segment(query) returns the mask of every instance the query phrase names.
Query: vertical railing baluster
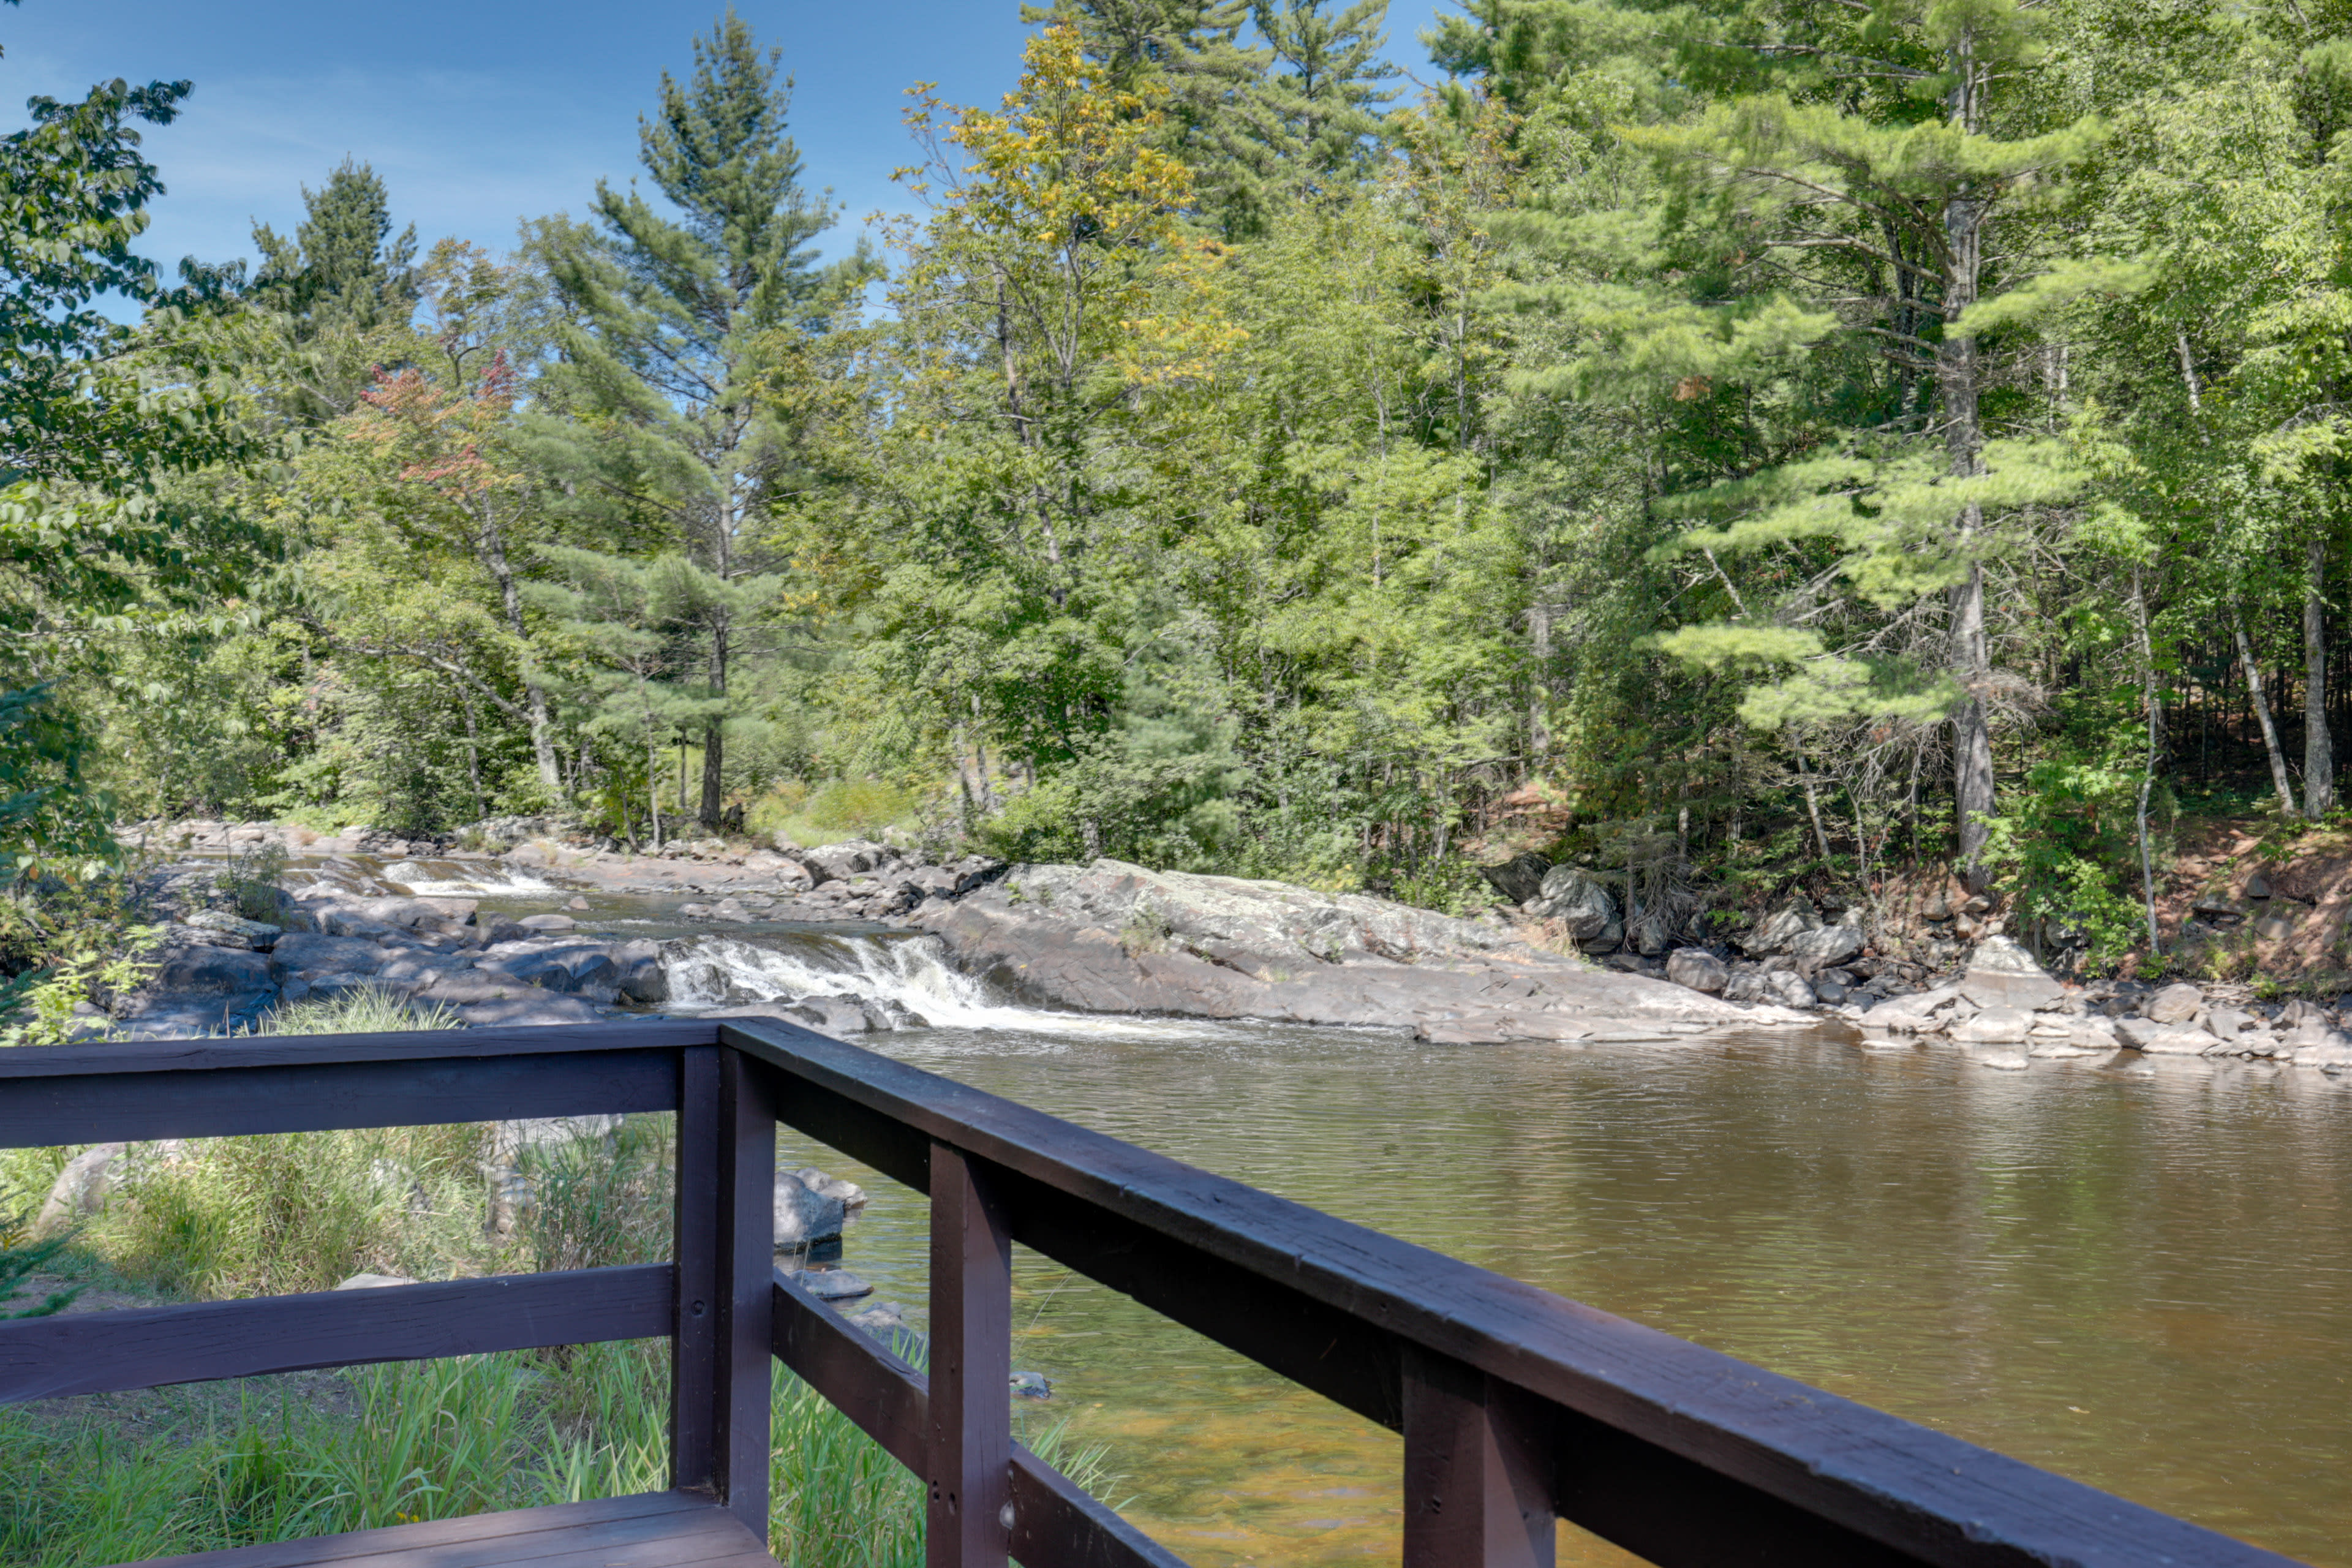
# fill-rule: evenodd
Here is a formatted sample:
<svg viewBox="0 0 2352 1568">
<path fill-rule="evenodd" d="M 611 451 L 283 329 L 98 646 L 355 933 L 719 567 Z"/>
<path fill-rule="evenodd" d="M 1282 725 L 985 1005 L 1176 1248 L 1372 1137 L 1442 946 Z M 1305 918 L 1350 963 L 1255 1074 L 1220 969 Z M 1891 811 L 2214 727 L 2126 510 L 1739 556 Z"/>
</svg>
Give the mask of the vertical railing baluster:
<svg viewBox="0 0 2352 1568">
<path fill-rule="evenodd" d="M 1402 1561 L 1406 1568 L 1550 1568 L 1555 1560 L 1556 1528 L 1549 1448 L 1531 1400 L 1507 1385 L 1457 1362 L 1408 1347 L 1403 1367 L 1404 1517 Z"/>
<path fill-rule="evenodd" d="M 985 1174 L 968 1155 L 935 1142 L 929 1154 L 930 1242 L 930 1326 L 928 1413 L 927 1568 L 1000 1568 L 1006 1563 L 1010 1532 L 1010 1238 Z"/>
<path fill-rule="evenodd" d="M 676 1128 L 674 1259 L 677 1272 L 677 1312 L 671 1360 L 671 1484 L 676 1489 L 721 1493 L 715 1447 L 719 1355 L 720 1220 L 719 1156 L 720 1139 L 719 1046 L 688 1046 L 680 1052 L 680 1096 Z"/>
<path fill-rule="evenodd" d="M 717 1248 L 719 1256 L 718 1363 L 715 1369 L 714 1457 L 726 1507 L 763 1542 L 768 1537 L 770 1476 L 776 1109 L 766 1071 L 733 1049 L 724 1049 L 719 1061 Z"/>
</svg>

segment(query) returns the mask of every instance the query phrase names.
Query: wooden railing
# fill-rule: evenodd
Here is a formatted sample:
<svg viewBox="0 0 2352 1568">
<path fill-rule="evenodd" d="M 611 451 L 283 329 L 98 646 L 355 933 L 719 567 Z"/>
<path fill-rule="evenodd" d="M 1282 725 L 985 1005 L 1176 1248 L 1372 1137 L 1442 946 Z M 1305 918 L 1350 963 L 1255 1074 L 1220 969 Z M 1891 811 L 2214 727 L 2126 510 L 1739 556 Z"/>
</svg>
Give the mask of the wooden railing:
<svg viewBox="0 0 2352 1568">
<path fill-rule="evenodd" d="M 47 1318 L 0 1324 L 0 1402 L 328 1366 L 645 1337 L 673 1339 L 672 1456 L 676 1485 L 708 1491 L 757 1531 L 766 1522 L 772 1353 L 927 1481 L 929 1563 L 1065 1568 L 1176 1564 L 1180 1561 L 1009 1438 L 1010 1247 L 1016 1240 L 1403 1436 L 1403 1560 L 1414 1568 L 1550 1564 L 1559 1516 L 1660 1564 L 2276 1564 L 2287 1560 L 1715 1352 L 866 1051 L 778 1023 L 663 1021 L 588 1027 L 148 1043 L 0 1051 L 0 1147 L 665 1110 L 678 1113 L 675 1263 Z M 775 1125 L 781 1121 L 931 1196 L 929 1377 L 848 1325 L 772 1266 Z"/>
</svg>

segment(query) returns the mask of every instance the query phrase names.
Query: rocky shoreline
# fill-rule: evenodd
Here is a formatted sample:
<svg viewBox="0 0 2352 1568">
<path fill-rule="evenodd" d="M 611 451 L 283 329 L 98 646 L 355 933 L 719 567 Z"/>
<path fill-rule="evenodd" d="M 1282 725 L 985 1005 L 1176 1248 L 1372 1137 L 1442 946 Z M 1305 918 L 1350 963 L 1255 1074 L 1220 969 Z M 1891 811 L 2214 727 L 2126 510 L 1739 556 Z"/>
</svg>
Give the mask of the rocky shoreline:
<svg viewBox="0 0 2352 1568">
<path fill-rule="evenodd" d="M 577 928 L 589 896 L 675 899 L 674 919 L 715 932 L 754 923 L 931 936 L 947 962 L 1014 1004 L 1053 1009 L 1401 1028 L 1429 1043 L 1660 1039 L 1840 1020 L 1876 1041 L 1926 1037 L 1969 1048 L 1990 1062 L 2139 1052 L 2257 1059 L 2352 1071 L 2352 1003 L 2260 1002 L 2244 987 L 2061 981 L 2005 936 L 1989 901 L 1935 894 L 1907 912 L 1909 942 L 1875 937 L 1860 909 L 1826 914 L 1799 897 L 1704 946 L 1660 918 L 1640 917 L 1629 929 L 1605 888 L 1570 868 L 1532 868 L 1517 917 L 1453 918 L 1367 896 L 1123 865 L 1008 865 L 971 857 L 937 864 L 898 846 L 859 840 L 812 847 L 694 838 L 646 857 L 565 837 L 546 819 L 505 819 L 475 827 L 470 845 L 403 839 L 362 828 L 331 836 L 263 824 L 181 824 L 149 831 L 166 849 L 232 857 L 274 845 L 298 859 L 299 888 L 279 890 L 276 920 L 251 921 L 220 909 L 218 862 L 194 860 L 150 875 L 149 895 L 170 920 L 161 961 L 147 985 L 111 1003 L 110 1026 L 145 1037 L 248 1027 L 272 1008 L 362 987 L 446 1011 L 469 1026 L 586 1022 L 671 1006 L 673 973 L 695 939 L 606 941 Z M 837 1036 L 924 1023 L 889 1000 L 825 994 L 694 1007 L 703 1015 L 778 1016 Z M 519 918 L 485 910 L 480 898 L 417 895 L 401 877 L 529 878 L 551 909 Z"/>
</svg>

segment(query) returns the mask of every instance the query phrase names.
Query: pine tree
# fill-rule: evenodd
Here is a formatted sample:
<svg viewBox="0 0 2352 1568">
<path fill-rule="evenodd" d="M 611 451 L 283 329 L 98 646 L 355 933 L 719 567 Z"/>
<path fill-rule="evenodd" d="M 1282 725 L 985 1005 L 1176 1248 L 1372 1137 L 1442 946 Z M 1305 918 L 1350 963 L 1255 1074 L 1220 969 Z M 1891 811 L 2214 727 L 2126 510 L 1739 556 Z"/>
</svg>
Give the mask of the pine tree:
<svg viewBox="0 0 2352 1568">
<path fill-rule="evenodd" d="M 413 224 L 394 237 L 386 187 L 369 164 L 346 157 L 320 190 L 301 189 L 307 215 L 290 240 L 263 224 L 253 226 L 253 240 L 264 258 L 252 283 L 252 295 L 298 321 L 297 341 L 308 341 L 337 327 L 364 333 L 406 323 L 420 296 L 420 279 L 415 264 L 418 239 Z"/>
<path fill-rule="evenodd" d="M 1382 112 L 1398 94 L 1380 85 L 1399 77 L 1398 68 L 1380 58 L 1388 0 L 1363 0 L 1330 15 L 1328 0 L 1254 0 L 1253 20 L 1271 56 L 1273 68 L 1264 90 L 1280 128 L 1277 153 L 1311 189 L 1354 182 L 1367 174 Z"/>
<path fill-rule="evenodd" d="M 835 221 L 835 209 L 801 186 L 802 161 L 786 130 L 792 82 L 778 76 L 781 50 L 760 48 L 750 27 L 731 12 L 696 44 L 690 81 L 662 76 L 658 117 L 640 121 L 640 160 L 656 188 L 679 216 L 667 217 L 637 192 L 598 184 L 594 228 L 557 219 L 539 225 L 534 240 L 566 319 L 556 338 L 562 360 L 542 383 L 548 406 L 570 418 L 547 424 L 558 467 L 616 513 L 615 526 L 651 525 L 664 547 L 686 551 L 699 568 L 724 583 L 756 569 L 779 489 L 789 489 L 797 458 L 770 405 L 770 375 L 796 342 L 825 330 L 874 268 L 864 248 L 830 268 L 817 265 L 814 241 Z M 727 707 L 741 630 L 722 605 L 704 627 L 704 683 L 717 703 L 704 725 L 700 818 L 714 826 L 721 816 Z"/>
</svg>

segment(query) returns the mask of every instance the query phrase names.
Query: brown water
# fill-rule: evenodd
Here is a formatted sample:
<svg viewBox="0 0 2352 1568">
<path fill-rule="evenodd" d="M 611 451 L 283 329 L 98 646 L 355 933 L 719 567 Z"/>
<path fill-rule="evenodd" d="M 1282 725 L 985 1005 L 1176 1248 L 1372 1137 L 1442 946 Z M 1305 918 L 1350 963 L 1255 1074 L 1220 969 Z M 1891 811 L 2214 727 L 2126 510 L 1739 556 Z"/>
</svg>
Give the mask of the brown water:
<svg viewBox="0 0 2352 1568">
<path fill-rule="evenodd" d="M 1381 1035 L 1274 1027 L 1123 1024 L 1037 1032 L 927 1030 L 875 1038 L 902 1059 L 1622 1314 L 2315 1563 L 2352 1564 L 2352 1083 L 2308 1070 L 2170 1061 L 1992 1071 L 1948 1048 L 1866 1049 L 1828 1034 L 1647 1047 L 1429 1047 Z M 1032 1254 L 1018 1266 L 1015 1364 L 1052 1377 L 1056 1397 L 1025 1412 L 1108 1445 L 1128 1515 L 1199 1564 L 1394 1559 L 1397 1439 Z M 911 1310 L 922 1303 L 924 1201 L 802 1141 L 788 1138 L 785 1157 L 857 1175 L 877 1194 L 845 1262 Z M 1564 1562 L 1624 1562 L 1599 1542 L 1563 1540 Z"/>
</svg>

